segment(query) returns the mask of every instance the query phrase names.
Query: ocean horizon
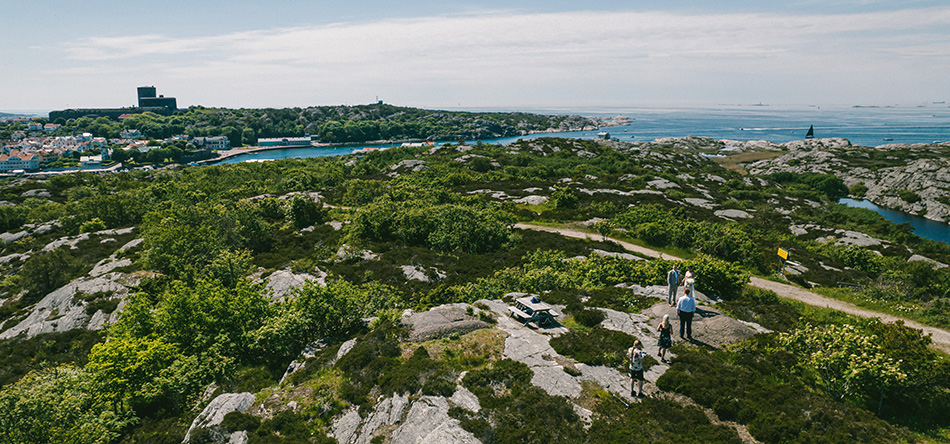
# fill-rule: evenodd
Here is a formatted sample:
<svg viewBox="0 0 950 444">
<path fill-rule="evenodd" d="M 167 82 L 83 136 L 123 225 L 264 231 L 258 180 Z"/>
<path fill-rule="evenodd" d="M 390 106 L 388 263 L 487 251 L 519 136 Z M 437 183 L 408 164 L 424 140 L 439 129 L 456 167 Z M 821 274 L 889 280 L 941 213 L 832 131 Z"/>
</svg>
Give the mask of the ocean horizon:
<svg viewBox="0 0 950 444">
<path fill-rule="evenodd" d="M 741 104 L 656 106 L 496 107 L 448 107 L 426 108 L 465 112 L 522 112 L 551 115 L 574 115 L 604 117 L 623 115 L 633 120 L 629 125 L 605 128 L 599 130 L 524 136 L 511 138 L 484 140 L 491 143 L 509 143 L 520 138 L 531 138 L 547 136 L 563 137 L 594 138 L 602 131 L 608 131 L 614 139 L 622 141 L 651 141 L 658 138 L 694 136 L 709 137 L 722 140 L 763 140 L 779 143 L 803 139 L 809 127 L 814 125 L 816 138 L 843 137 L 855 145 L 872 146 L 894 143 L 914 144 L 950 141 L 950 105 L 940 101 L 922 104 L 906 105 L 795 105 Z M 2 111 L 22 115 L 28 111 Z M 37 116 L 44 111 L 28 110 Z"/>
</svg>

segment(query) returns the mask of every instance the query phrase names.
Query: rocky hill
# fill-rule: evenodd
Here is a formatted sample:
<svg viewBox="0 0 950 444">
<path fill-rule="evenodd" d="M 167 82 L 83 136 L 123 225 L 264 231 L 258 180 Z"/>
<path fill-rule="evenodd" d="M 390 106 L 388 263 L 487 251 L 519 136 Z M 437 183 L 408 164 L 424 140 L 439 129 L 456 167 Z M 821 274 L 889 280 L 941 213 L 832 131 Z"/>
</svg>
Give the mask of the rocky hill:
<svg viewBox="0 0 950 444">
<path fill-rule="evenodd" d="M 950 221 L 950 144 L 917 144 L 911 145 L 895 144 L 885 145 L 874 148 L 852 146 L 842 139 L 816 139 L 805 143 L 791 143 L 783 145 L 790 152 L 778 158 L 756 162 L 749 166 L 749 171 L 754 174 L 769 174 L 781 172 L 833 174 L 843 179 L 846 185 L 860 191 L 859 195 L 878 205 L 944 222 Z"/>
<path fill-rule="evenodd" d="M 648 436 L 659 442 L 913 442 L 943 436 L 950 425 L 944 406 L 950 401 L 946 361 L 917 330 L 791 303 L 776 294 L 747 285 L 750 274 L 797 284 L 846 301 L 864 301 L 938 328 L 950 325 L 950 246 L 921 239 L 869 212 L 829 204 L 846 186 L 833 170 L 746 175 L 720 167 L 708 155 L 767 151 L 846 155 L 847 141 L 821 140 L 775 146 L 761 143 L 685 138 L 639 143 L 553 139 L 526 140 L 505 146 L 470 144 L 399 148 L 346 157 L 7 180 L 0 184 L 0 273 L 0 442 L 177 443 L 627 442 Z M 666 363 L 658 355 L 657 324 L 669 314 L 677 331 L 676 309 L 666 303 L 666 275 L 673 265 L 692 268 L 699 307 L 691 339 L 676 336 Z M 553 307 L 556 323 L 544 326 L 516 322 L 508 312 L 515 299 L 532 294 Z M 631 396 L 628 349 L 638 339 L 645 345 L 645 397 Z M 540 224 L 588 231 L 588 239 L 525 228 Z M 661 251 L 645 258 L 608 237 Z M 793 260 L 780 271 L 776 248 L 788 250 Z"/>
</svg>

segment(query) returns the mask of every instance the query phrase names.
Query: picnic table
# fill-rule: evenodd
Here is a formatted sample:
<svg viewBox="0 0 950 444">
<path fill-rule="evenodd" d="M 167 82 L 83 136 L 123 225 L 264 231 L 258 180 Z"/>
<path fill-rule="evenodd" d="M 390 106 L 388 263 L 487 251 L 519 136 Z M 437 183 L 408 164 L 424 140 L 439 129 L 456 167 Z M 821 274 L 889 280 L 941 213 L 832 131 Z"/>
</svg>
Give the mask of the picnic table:
<svg viewBox="0 0 950 444">
<path fill-rule="evenodd" d="M 510 316 L 517 319 L 521 322 L 526 325 L 533 322 L 536 326 L 546 326 L 554 323 L 554 317 L 559 315 L 552 311 L 553 307 L 540 301 L 537 296 L 520 297 L 515 300 L 515 305 L 508 307 Z"/>
</svg>

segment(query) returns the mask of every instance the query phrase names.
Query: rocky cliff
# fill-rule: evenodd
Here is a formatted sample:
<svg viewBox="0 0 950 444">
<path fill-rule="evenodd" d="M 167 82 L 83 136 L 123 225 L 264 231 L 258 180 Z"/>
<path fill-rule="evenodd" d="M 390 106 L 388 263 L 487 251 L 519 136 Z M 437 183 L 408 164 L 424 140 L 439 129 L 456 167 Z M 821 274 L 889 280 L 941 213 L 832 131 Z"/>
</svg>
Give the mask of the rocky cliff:
<svg viewBox="0 0 950 444">
<path fill-rule="evenodd" d="M 867 187 L 863 197 L 878 205 L 940 221 L 950 221 L 950 148 L 950 144 L 917 144 L 911 145 L 895 144 L 885 145 L 874 148 L 852 146 L 843 139 L 816 139 L 811 141 L 797 141 L 784 144 L 790 153 L 777 158 L 755 162 L 748 169 L 751 174 L 768 174 L 784 171 L 798 173 L 812 172 L 838 175 L 849 187 L 860 183 Z"/>
</svg>

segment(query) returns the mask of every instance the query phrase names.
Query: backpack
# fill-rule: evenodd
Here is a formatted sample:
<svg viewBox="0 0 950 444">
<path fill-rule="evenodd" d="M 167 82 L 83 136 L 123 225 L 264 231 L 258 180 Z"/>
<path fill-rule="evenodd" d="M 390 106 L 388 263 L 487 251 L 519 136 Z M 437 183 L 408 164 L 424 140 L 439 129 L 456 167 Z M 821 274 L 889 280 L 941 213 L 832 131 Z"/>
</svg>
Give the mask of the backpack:
<svg viewBox="0 0 950 444">
<path fill-rule="evenodd" d="M 632 347 L 629 354 L 630 360 L 630 366 L 631 370 L 637 371 L 642 370 L 642 361 L 646 353 L 641 350 L 638 350 Z"/>
</svg>

